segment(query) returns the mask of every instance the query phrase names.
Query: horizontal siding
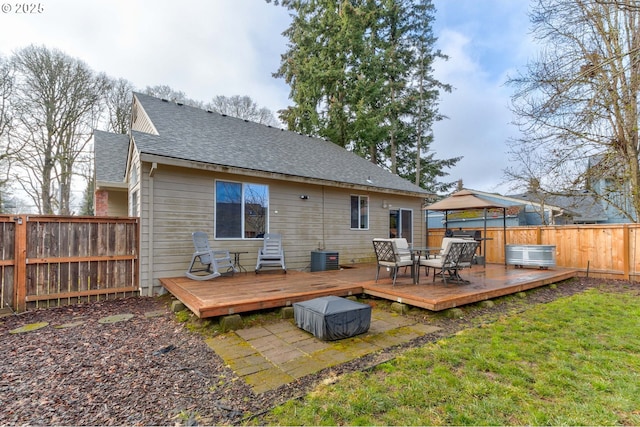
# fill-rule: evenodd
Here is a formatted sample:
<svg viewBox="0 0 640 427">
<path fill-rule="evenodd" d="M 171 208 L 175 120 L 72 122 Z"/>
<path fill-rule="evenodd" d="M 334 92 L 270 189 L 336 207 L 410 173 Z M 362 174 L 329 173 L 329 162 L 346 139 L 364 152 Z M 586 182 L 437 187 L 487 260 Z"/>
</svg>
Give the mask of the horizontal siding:
<svg viewBox="0 0 640 427">
<path fill-rule="evenodd" d="M 214 183 L 216 179 L 269 185 L 269 232 L 282 233 L 287 269 L 301 270 L 310 268 L 310 251 L 321 249 L 339 251 L 341 264 L 373 261 L 374 257 L 371 241 L 373 237 L 387 237 L 389 232 L 389 209 L 382 207 L 383 198 L 394 208 L 414 209 L 414 221 L 419 224 L 421 216 L 420 199 L 396 197 L 374 193 L 353 193 L 344 189 L 338 189 L 309 184 L 259 179 L 246 180 L 239 176 L 171 167 L 161 165 L 154 173 L 151 184 L 147 169 L 141 177 L 146 188 L 153 188 L 152 198 L 143 196 L 141 213 L 142 233 L 142 247 L 152 247 L 152 259 L 141 262 L 142 269 L 146 268 L 148 272 L 146 278 L 153 277 L 153 293 L 162 292 L 157 278 L 180 276 L 184 274 L 190 262 L 193 251 L 191 236 L 192 231 L 203 231 L 208 234 L 212 248 L 248 252 L 241 255 L 241 264 L 251 272 L 256 266 L 257 253 L 262 244 L 262 239 L 214 239 Z M 350 230 L 350 196 L 353 194 L 370 196 L 370 230 Z M 152 217 L 154 235 L 150 235 L 149 221 Z M 414 223 L 414 240 L 418 240 L 417 228 Z"/>
<path fill-rule="evenodd" d="M 107 215 L 110 216 L 124 217 L 128 216 L 128 196 L 125 190 L 120 191 L 114 190 L 110 190 L 108 195 L 109 199 L 108 202 Z"/>
</svg>

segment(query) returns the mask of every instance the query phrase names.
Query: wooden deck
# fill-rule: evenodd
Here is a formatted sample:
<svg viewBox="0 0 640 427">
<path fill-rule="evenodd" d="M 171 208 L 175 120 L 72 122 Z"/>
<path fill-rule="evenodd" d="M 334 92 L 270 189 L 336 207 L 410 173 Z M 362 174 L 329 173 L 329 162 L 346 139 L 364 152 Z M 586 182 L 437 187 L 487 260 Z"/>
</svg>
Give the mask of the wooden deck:
<svg viewBox="0 0 640 427">
<path fill-rule="evenodd" d="M 195 281 L 184 277 L 166 278 L 160 279 L 162 285 L 200 318 L 214 317 L 258 310 L 289 306 L 294 303 L 328 295 L 343 296 L 365 294 L 430 310 L 437 311 L 511 294 L 561 281 L 578 275 L 576 270 L 560 269 L 524 269 L 498 265 L 476 266 L 461 273 L 465 279 L 470 280 L 469 284 L 450 283 L 445 286 L 438 277 L 433 283 L 433 276 L 424 277 L 424 271 L 419 284 L 415 285 L 409 275 L 399 275 L 395 287 L 386 273 L 375 283 L 376 266 L 369 264 L 346 268 L 342 270 L 310 273 L 289 270 L 285 275 L 280 271 L 241 274 L 204 281 Z"/>
</svg>

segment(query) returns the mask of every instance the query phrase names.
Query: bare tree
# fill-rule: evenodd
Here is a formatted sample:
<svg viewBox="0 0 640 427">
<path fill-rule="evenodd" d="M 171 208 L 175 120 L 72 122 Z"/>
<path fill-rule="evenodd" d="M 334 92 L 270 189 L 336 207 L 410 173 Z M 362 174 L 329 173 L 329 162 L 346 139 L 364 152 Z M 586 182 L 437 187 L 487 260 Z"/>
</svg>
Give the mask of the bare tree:
<svg viewBox="0 0 640 427">
<path fill-rule="evenodd" d="M 595 195 L 614 206 L 630 219 L 634 221 L 640 218 L 640 178 L 638 125 L 640 119 L 638 106 L 640 87 L 640 11 L 635 0 L 536 0 L 532 9 L 533 34 L 544 47 L 538 57 L 529 64 L 526 72 L 508 82 L 516 88 L 512 106 L 522 133 L 522 138 L 511 141 L 510 152 L 514 165 L 504 171 L 508 180 L 525 186 L 535 180 L 542 190 L 550 193 L 567 192 L 578 189 L 596 190 Z"/>
<path fill-rule="evenodd" d="M 14 80 L 12 71 L 9 63 L 4 58 L 0 57 L 0 212 L 4 211 L 5 200 L 4 193 L 5 195 L 10 169 L 11 156 L 10 137 L 10 132 L 12 124 L 12 118 L 10 102 L 14 87 Z"/>
<path fill-rule="evenodd" d="M 134 89 L 133 84 L 124 78 L 110 80 L 110 87 L 104 96 L 106 107 L 108 126 L 108 131 L 121 134 L 125 134 L 129 132 L 132 97 Z"/>
<path fill-rule="evenodd" d="M 50 50 L 45 47 L 30 46 L 17 52 L 12 59 L 17 75 L 15 101 L 18 123 L 15 133 L 26 145 L 18 154 L 16 158 L 22 172 L 18 177 L 20 184 L 31 196 L 41 213 L 53 213 L 56 206 L 60 214 L 70 214 L 71 184 L 74 173 L 74 164 L 86 149 L 93 130 L 99 121 L 102 96 L 109 87 L 109 82 L 105 75 L 95 75 L 83 61 L 72 58 L 57 50 Z"/>
<path fill-rule="evenodd" d="M 198 101 L 188 98 L 185 93 L 181 91 L 175 90 L 169 86 L 165 85 L 158 85 L 154 86 L 147 86 L 143 92 L 148 95 L 167 100 L 199 108 L 203 108 L 203 103 L 200 101 Z"/>
<path fill-rule="evenodd" d="M 216 96 L 210 103 L 206 105 L 207 109 L 223 114 L 234 117 L 252 121 L 257 123 L 279 127 L 280 125 L 272 112 L 266 107 L 260 107 L 248 96 L 243 96 L 235 95 L 231 97 L 221 96 Z"/>
<path fill-rule="evenodd" d="M 9 131 L 12 119 L 11 120 L 10 105 L 10 99 L 13 91 L 14 83 L 13 74 L 9 63 L 4 58 L 0 57 L 0 138 L 4 139 L 9 137 Z"/>
</svg>

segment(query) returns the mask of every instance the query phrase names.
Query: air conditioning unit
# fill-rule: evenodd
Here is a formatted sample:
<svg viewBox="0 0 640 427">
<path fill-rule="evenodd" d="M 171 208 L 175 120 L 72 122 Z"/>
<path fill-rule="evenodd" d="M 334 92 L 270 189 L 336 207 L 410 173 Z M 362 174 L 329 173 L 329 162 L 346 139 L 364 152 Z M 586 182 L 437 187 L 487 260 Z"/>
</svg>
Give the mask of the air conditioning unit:
<svg viewBox="0 0 640 427">
<path fill-rule="evenodd" d="M 311 251 L 311 272 L 331 270 L 339 270 L 339 253 L 334 251 Z"/>
</svg>

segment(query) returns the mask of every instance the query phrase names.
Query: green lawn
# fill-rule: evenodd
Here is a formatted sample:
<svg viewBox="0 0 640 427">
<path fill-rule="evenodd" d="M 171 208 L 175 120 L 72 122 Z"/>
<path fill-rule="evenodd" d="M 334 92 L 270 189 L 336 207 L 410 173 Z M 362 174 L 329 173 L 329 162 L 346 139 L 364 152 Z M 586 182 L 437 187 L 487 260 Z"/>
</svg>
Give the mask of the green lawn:
<svg viewBox="0 0 640 427">
<path fill-rule="evenodd" d="M 347 375 L 335 384 L 319 387 L 303 399 L 288 402 L 261 419 L 261 423 L 276 425 L 620 425 L 640 425 L 640 298 L 632 294 L 607 293 L 601 290 L 590 290 L 585 293 L 538 305 L 520 314 L 508 316 L 488 325 L 467 330 L 457 335 L 411 351 L 371 371 Z"/>
</svg>

